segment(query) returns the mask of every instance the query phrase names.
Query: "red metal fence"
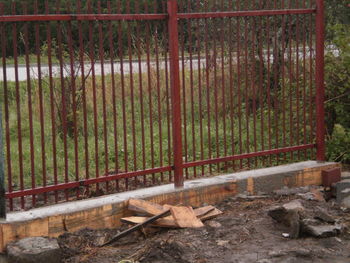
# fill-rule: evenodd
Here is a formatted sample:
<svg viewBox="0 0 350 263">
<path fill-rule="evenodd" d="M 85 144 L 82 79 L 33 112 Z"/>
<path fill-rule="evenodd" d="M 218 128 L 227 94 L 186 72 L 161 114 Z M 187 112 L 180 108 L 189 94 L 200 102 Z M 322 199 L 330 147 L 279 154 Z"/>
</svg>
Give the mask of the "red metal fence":
<svg viewBox="0 0 350 263">
<path fill-rule="evenodd" d="M 278 1 L 256 0 L 245 1 L 201 0 L 138 1 L 120 0 L 103 2 L 79 1 L 64 6 L 58 1 L 25 3 L 21 5 L 1 6 L 0 27 L 2 55 L 1 103 L 7 188 L 8 210 L 24 209 L 47 203 L 66 201 L 174 181 L 176 187 L 181 187 L 185 179 L 201 176 L 269 166 L 306 159 L 313 159 L 317 148 L 317 160 L 324 161 L 324 116 L 323 53 L 324 47 L 323 0 Z"/>
</svg>

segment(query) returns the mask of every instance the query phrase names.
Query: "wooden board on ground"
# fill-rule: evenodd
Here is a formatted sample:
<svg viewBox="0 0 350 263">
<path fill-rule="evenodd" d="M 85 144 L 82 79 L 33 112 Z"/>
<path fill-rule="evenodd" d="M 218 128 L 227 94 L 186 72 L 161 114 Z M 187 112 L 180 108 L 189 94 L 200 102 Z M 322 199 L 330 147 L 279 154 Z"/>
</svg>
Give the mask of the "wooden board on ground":
<svg viewBox="0 0 350 263">
<path fill-rule="evenodd" d="M 193 210 L 192 207 L 187 207 L 183 206 L 175 207 L 174 206 L 169 208 L 173 217 L 178 226 L 182 228 L 195 228 L 202 227 L 204 226 L 200 219 L 198 219 Z"/>
<path fill-rule="evenodd" d="M 144 222 L 136 225 L 126 230 L 119 233 L 115 236 L 109 241 L 101 245 L 102 247 L 105 246 L 112 244 L 123 237 L 133 232 L 141 229 L 148 224 L 150 224 L 154 222 L 158 219 L 166 216 L 170 213 L 169 209 L 166 209 L 166 210 L 159 214 L 151 217 L 149 218 Z"/>
<path fill-rule="evenodd" d="M 157 215 L 165 211 L 166 210 L 163 206 L 149 202 L 144 200 L 136 199 L 130 199 L 128 202 L 128 209 L 135 212 L 153 216 L 156 215 Z"/>
<path fill-rule="evenodd" d="M 200 220 L 204 221 L 207 220 L 212 219 L 224 213 L 218 209 L 214 207 L 214 209 L 206 214 L 200 217 L 199 216 Z"/>
<path fill-rule="evenodd" d="M 215 209 L 215 207 L 213 206 L 204 206 L 206 207 L 202 207 L 194 209 L 194 212 L 197 217 L 200 218 L 207 214 Z"/>
<path fill-rule="evenodd" d="M 178 228 L 178 226 L 172 216 L 167 216 L 169 217 L 166 217 L 159 219 L 158 220 L 151 224 L 150 224 L 151 226 L 169 228 Z M 149 217 L 145 217 L 136 216 L 132 217 L 129 217 L 121 218 L 121 221 L 126 223 L 139 224 L 143 223 L 149 219 Z"/>
</svg>

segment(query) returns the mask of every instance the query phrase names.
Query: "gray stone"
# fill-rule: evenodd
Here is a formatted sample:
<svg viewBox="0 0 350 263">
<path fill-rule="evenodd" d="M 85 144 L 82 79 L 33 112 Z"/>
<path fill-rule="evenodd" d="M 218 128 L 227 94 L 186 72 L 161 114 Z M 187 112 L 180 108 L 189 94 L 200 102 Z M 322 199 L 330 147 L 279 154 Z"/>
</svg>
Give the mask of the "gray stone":
<svg viewBox="0 0 350 263">
<path fill-rule="evenodd" d="M 300 200 L 294 200 L 290 202 L 283 205 L 284 208 L 288 211 L 294 210 L 292 211 L 300 212 L 305 211 L 305 209 L 302 204 Z"/>
<path fill-rule="evenodd" d="M 62 258 L 61 250 L 58 243 L 56 239 L 52 239 L 41 237 L 30 237 L 32 238 L 27 238 L 11 243 L 7 246 L 7 250 L 9 263 L 60 263 Z"/>
<path fill-rule="evenodd" d="M 295 200 L 281 206 L 275 206 L 269 209 L 268 214 L 274 219 L 278 222 L 279 222 L 289 227 L 289 232 L 290 238 L 298 238 L 300 233 L 300 219 L 304 216 L 302 215 L 305 210 L 303 206 L 299 200 Z"/>
<path fill-rule="evenodd" d="M 334 222 L 335 224 L 335 219 L 330 215 L 325 210 L 321 208 L 320 209 L 319 207 L 315 213 L 314 218 L 317 219 L 318 219 L 324 222 L 333 224 Z"/>
<path fill-rule="evenodd" d="M 315 197 L 315 195 L 313 193 L 309 192 L 305 193 L 298 193 L 297 196 L 303 199 L 308 201 L 312 201 L 316 200 Z"/>
<path fill-rule="evenodd" d="M 343 190 L 350 189 L 350 179 L 346 179 L 341 181 L 337 183 L 336 184 L 336 199 L 339 204 L 341 204 L 343 200 L 344 199 L 349 196 L 350 196 L 350 192 L 349 191 L 345 191 Z"/>
<path fill-rule="evenodd" d="M 342 172 L 341 177 L 343 179 L 350 179 L 350 172 Z"/>
<path fill-rule="evenodd" d="M 274 194 L 280 196 L 287 196 L 292 195 L 301 194 L 309 192 L 309 187 L 306 186 L 306 187 L 291 188 L 285 187 L 279 190 L 277 190 L 273 191 Z"/>
<path fill-rule="evenodd" d="M 207 224 L 209 227 L 214 228 L 219 228 L 223 226 L 218 222 L 217 221 L 211 220 L 212 221 L 208 221 Z"/>
<path fill-rule="evenodd" d="M 315 237 L 322 238 L 331 237 L 336 236 L 340 234 L 342 230 L 342 227 L 339 225 L 313 225 L 309 224 L 304 221 L 303 222 L 302 231 L 305 233 Z"/>
<path fill-rule="evenodd" d="M 345 198 L 341 201 L 341 206 L 345 207 L 346 208 L 350 208 L 350 196 L 349 196 Z"/>
</svg>

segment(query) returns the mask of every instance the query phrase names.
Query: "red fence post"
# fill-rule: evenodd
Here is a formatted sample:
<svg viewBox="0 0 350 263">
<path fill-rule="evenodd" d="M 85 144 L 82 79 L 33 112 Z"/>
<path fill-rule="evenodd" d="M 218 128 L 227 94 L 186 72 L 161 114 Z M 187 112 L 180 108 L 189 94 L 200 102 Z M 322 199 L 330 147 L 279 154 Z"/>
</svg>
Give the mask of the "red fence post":
<svg viewBox="0 0 350 263">
<path fill-rule="evenodd" d="M 325 112 L 324 105 L 325 95 L 324 72 L 324 51 L 325 35 L 324 12 L 324 0 L 316 0 L 316 77 L 316 119 L 316 134 L 317 156 L 317 161 L 325 161 Z"/>
<path fill-rule="evenodd" d="M 174 168 L 174 179 L 175 187 L 183 187 L 184 183 L 183 172 L 182 142 L 181 115 L 181 100 L 180 89 L 179 66 L 179 49 L 178 26 L 177 0 L 168 0 L 167 4 L 169 17 L 168 18 L 169 44 L 170 68 L 170 75 L 172 110 L 173 139 Z"/>
</svg>

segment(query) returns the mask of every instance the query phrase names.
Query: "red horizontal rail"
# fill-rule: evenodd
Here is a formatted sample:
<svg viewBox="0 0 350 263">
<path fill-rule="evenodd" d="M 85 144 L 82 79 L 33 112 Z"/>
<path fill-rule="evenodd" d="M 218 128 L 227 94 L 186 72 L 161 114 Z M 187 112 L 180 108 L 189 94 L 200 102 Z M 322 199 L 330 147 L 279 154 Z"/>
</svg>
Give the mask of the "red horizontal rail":
<svg viewBox="0 0 350 263">
<path fill-rule="evenodd" d="M 40 194 L 50 192 L 76 188 L 82 186 L 86 186 L 94 184 L 99 183 L 107 182 L 116 180 L 121 179 L 129 178 L 157 173 L 168 172 L 172 170 L 172 166 L 165 166 L 167 167 L 156 168 L 137 171 L 132 172 L 122 173 L 95 178 L 83 180 L 77 182 L 73 182 L 54 185 L 49 186 L 45 187 L 37 187 L 37 188 L 20 191 L 16 191 L 8 193 L 6 193 L 6 198 L 10 199 L 20 197 Z"/>
<path fill-rule="evenodd" d="M 293 9 L 271 10 L 265 10 L 243 11 L 221 12 L 194 13 L 179 13 L 178 16 L 181 19 L 190 19 L 197 18 L 195 19 L 210 18 L 215 18 L 232 17 L 253 16 L 269 16 L 278 15 L 299 14 L 306 14 L 315 13 L 317 9 L 308 8 L 310 9 Z"/>
<path fill-rule="evenodd" d="M 75 21 L 73 20 L 80 21 L 103 21 L 124 20 L 128 21 L 137 20 L 162 20 L 167 18 L 167 14 L 66 14 L 58 15 L 18 15 L 0 16 L 0 22 L 18 22 L 53 21 Z"/>
<path fill-rule="evenodd" d="M 0 16 L 0 22 L 23 22 L 56 21 L 107 21 L 116 20 L 114 21 L 122 20 L 126 21 L 139 20 L 163 20 L 167 18 L 168 14 L 63 14 L 61 15 L 53 14 L 51 15 L 18 15 Z M 286 9 L 282 10 L 268 10 L 246 11 L 220 12 L 194 13 L 179 13 L 177 17 L 181 19 L 202 18 L 219 18 L 228 17 L 251 16 L 264 16 L 277 15 L 300 14 L 306 14 L 315 13 L 317 9 Z"/>
<path fill-rule="evenodd" d="M 211 159 L 192 162 L 184 163 L 183 166 L 185 168 L 195 167 L 200 166 L 219 163 L 224 162 L 246 159 L 251 158 L 276 154 L 283 153 L 298 151 L 314 148 L 316 147 L 316 144 L 306 144 L 308 145 L 303 145 L 290 147 L 275 149 L 264 151 L 249 153 L 232 156 L 223 157 Z"/>
</svg>

